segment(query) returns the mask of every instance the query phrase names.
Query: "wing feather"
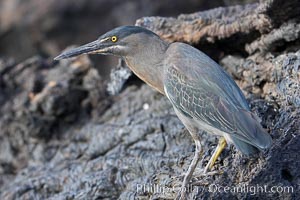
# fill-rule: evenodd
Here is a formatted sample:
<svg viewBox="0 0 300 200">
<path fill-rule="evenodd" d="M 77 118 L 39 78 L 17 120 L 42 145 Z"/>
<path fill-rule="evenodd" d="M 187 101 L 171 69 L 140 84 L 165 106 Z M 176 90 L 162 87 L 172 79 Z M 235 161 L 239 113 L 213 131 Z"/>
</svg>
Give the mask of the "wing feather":
<svg viewBox="0 0 300 200">
<path fill-rule="evenodd" d="M 241 91 L 236 84 L 218 64 L 201 52 L 188 45 L 180 43 L 175 43 L 169 47 L 168 52 L 171 56 L 166 59 L 166 67 L 164 74 L 164 80 L 165 92 L 173 105 L 179 110 L 193 118 L 229 134 L 238 139 L 255 146 L 260 149 L 267 148 L 271 142 L 271 138 L 263 129 L 260 125 L 255 116 L 251 113 L 246 100 Z"/>
</svg>

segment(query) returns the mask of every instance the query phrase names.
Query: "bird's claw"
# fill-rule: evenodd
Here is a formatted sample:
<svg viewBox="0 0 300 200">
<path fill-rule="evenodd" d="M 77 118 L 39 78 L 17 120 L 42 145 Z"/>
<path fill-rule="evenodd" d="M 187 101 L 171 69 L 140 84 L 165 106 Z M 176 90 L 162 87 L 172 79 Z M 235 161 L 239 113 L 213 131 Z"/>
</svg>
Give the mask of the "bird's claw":
<svg viewBox="0 0 300 200">
<path fill-rule="evenodd" d="M 222 170 L 218 170 L 205 172 L 204 169 L 202 172 L 193 177 L 193 179 L 197 179 L 192 183 L 196 185 L 197 185 L 198 181 L 197 180 L 198 178 L 202 178 L 208 176 L 220 175 L 224 173 Z M 182 185 L 179 192 L 177 194 L 175 198 L 175 200 L 186 200 L 187 198 L 186 185 Z M 180 175 L 179 176 L 179 177 L 183 177 L 186 175 L 184 174 Z"/>
<path fill-rule="evenodd" d="M 207 176 L 211 176 L 218 175 L 225 173 L 221 170 L 209 171 L 205 171 L 204 169 L 204 171 L 196 176 L 193 177 L 195 178 Z"/>
<path fill-rule="evenodd" d="M 176 197 L 175 200 L 186 200 L 187 198 L 187 194 L 184 187 L 181 187 L 179 192 L 178 192 Z"/>
</svg>

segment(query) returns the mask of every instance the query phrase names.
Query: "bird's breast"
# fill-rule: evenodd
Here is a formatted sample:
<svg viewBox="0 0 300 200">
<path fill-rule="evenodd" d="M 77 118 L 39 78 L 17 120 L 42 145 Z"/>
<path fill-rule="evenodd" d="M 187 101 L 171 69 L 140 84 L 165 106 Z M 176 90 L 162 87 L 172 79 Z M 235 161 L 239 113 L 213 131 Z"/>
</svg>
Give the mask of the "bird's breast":
<svg viewBox="0 0 300 200">
<path fill-rule="evenodd" d="M 162 81 L 163 73 L 163 69 L 159 69 L 154 66 L 146 66 L 142 64 L 140 64 L 140 65 L 133 62 L 129 59 L 125 59 L 125 61 L 127 65 L 133 72 L 136 76 L 137 76 L 147 84 L 153 88 L 158 91 L 162 94 L 165 95 L 163 87 L 163 79 Z"/>
</svg>

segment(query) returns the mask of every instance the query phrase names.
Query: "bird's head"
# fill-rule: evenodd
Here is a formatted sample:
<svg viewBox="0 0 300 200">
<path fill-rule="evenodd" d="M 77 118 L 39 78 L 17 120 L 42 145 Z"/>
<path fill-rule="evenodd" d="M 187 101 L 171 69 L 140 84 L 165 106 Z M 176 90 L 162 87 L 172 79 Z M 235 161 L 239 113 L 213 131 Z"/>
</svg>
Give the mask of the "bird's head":
<svg viewBox="0 0 300 200">
<path fill-rule="evenodd" d="M 94 54 L 111 55 L 124 57 L 133 55 L 138 52 L 141 51 L 144 46 L 151 43 L 151 39 L 156 38 L 160 38 L 156 34 L 144 28 L 136 26 L 122 26 L 114 29 L 100 36 L 97 40 L 84 45 L 64 52 L 54 59 L 57 60 L 68 58 L 76 56 L 83 54 Z"/>
</svg>

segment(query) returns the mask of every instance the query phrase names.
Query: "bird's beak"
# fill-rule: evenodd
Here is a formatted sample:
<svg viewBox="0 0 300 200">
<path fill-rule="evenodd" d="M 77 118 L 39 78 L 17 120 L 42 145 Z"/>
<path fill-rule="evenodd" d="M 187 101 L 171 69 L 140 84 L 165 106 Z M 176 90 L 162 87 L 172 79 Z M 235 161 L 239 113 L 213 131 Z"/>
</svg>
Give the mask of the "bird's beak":
<svg viewBox="0 0 300 200">
<path fill-rule="evenodd" d="M 101 41 L 97 40 L 92 42 L 76 48 L 69 50 L 66 51 L 62 53 L 53 59 L 55 60 L 59 60 L 68 58 L 73 57 L 84 54 L 101 54 L 101 53 L 105 54 L 107 50 L 106 49 L 107 45 L 103 45 L 105 44 Z"/>
</svg>

